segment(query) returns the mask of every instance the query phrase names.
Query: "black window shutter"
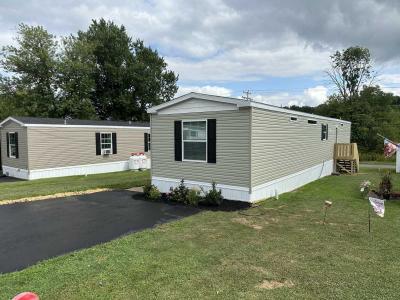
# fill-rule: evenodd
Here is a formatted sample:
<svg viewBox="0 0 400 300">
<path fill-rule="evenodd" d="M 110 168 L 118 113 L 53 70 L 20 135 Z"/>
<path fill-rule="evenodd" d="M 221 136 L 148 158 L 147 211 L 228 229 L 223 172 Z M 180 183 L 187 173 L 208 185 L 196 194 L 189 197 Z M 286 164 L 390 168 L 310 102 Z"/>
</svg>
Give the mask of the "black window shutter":
<svg viewBox="0 0 400 300">
<path fill-rule="evenodd" d="M 216 119 L 208 119 L 207 122 L 207 162 L 210 163 L 216 163 Z"/>
<path fill-rule="evenodd" d="M 9 137 L 9 133 L 7 131 L 6 135 L 7 149 L 7 157 L 10 157 L 10 152 L 9 145 L 10 141 Z"/>
<path fill-rule="evenodd" d="M 116 133 L 112 133 L 112 148 L 113 154 L 117 154 L 117 135 Z"/>
<path fill-rule="evenodd" d="M 175 157 L 175 161 L 182 161 L 182 121 L 174 121 L 174 139 Z"/>
<path fill-rule="evenodd" d="M 324 138 L 324 124 L 321 124 L 321 140 L 325 139 Z"/>
<path fill-rule="evenodd" d="M 328 128 L 328 124 L 326 124 L 326 140 L 328 140 L 328 132 L 329 132 Z"/>
<path fill-rule="evenodd" d="M 100 133 L 98 132 L 95 133 L 96 147 L 96 155 L 101 155 L 101 150 L 100 137 Z"/>
<path fill-rule="evenodd" d="M 16 151 L 15 157 L 18 158 L 19 158 L 19 150 L 18 143 L 19 145 L 18 140 L 18 132 L 15 132 L 14 137 L 15 135 L 15 153 Z"/>
<path fill-rule="evenodd" d="M 148 133 L 144 133 L 144 151 L 147 152 L 149 151 L 148 136 L 149 134 Z"/>
</svg>

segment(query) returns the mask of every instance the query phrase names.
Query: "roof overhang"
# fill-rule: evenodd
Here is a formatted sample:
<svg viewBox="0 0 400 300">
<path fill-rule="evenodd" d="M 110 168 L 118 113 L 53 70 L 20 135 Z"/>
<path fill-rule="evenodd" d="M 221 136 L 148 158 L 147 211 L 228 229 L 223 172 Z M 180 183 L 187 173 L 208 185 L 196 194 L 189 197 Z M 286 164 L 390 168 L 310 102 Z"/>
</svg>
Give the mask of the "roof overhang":
<svg viewBox="0 0 400 300">
<path fill-rule="evenodd" d="M 312 119 L 329 120 L 338 122 L 343 123 L 350 124 L 352 122 L 323 116 L 297 111 L 268 104 L 251 100 L 245 100 L 237 98 L 218 96 L 199 93 L 191 92 L 164 103 L 160 105 L 149 108 L 147 111 L 150 114 L 157 114 L 159 111 L 190 99 L 196 99 L 212 101 L 232 104 L 237 106 L 237 108 L 246 107 L 253 107 L 282 113 L 295 116 L 301 116 L 306 117 Z"/>
<path fill-rule="evenodd" d="M 227 97 L 217 96 L 191 92 L 191 93 L 186 94 L 169 101 L 157 106 L 152 107 L 147 110 L 148 113 L 153 114 L 157 114 L 159 111 L 190 99 L 197 99 L 218 102 L 225 103 L 235 105 L 239 108 L 240 107 L 244 107 L 249 105 L 249 103 L 250 102 L 239 99 Z"/>
<path fill-rule="evenodd" d="M 63 124 L 46 124 L 42 123 L 34 124 L 24 123 L 12 117 L 8 117 L 0 123 L 0 127 L 4 127 L 2 126 L 9 121 L 12 121 L 18 124 L 23 127 L 44 127 L 49 128 L 47 127 L 68 128 L 101 128 L 120 129 L 124 128 L 126 129 L 130 129 L 149 130 L 151 126 L 127 126 L 105 125 L 101 125 L 103 124 L 95 125 L 85 125 Z"/>
</svg>

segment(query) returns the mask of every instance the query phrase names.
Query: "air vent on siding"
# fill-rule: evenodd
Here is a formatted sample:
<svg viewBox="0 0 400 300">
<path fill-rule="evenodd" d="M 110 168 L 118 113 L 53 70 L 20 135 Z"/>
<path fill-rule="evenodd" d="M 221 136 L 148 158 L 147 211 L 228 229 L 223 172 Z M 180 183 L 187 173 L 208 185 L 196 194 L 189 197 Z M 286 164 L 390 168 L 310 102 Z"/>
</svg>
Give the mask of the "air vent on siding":
<svg viewBox="0 0 400 300">
<path fill-rule="evenodd" d="M 311 124 L 317 124 L 317 121 L 315 120 L 308 120 L 308 123 Z"/>
<path fill-rule="evenodd" d="M 290 117 L 290 121 L 297 121 L 297 117 Z"/>
</svg>

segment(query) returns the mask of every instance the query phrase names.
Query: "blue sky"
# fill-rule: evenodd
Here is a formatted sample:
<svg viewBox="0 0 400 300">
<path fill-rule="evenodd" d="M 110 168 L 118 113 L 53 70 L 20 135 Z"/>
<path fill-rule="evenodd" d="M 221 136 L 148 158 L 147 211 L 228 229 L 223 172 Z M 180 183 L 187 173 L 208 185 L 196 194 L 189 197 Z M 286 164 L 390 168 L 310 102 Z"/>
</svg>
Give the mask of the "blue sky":
<svg viewBox="0 0 400 300">
<path fill-rule="evenodd" d="M 92 19 L 105 18 L 124 25 L 132 38 L 139 38 L 158 50 L 165 58 L 170 68 L 180 75 L 178 95 L 192 91 L 238 97 L 246 90 L 251 90 L 253 99 L 276 105 L 319 105 L 335 90 L 324 73 L 329 67 L 329 55 L 335 51 L 354 45 L 366 46 L 370 49 L 378 75 L 376 82 L 389 92 L 400 93 L 400 1 L 390 0 L 329 0 L 314 1 L 310 0 L 247 0 L 206 0 L 202 1 L 164 0 L 152 1 L 112 0 L 62 0 L 58 1 L 42 0 L 2 0 L 0 4 L 0 45 L 12 44 L 17 24 L 21 22 L 33 25 L 42 25 L 50 32 L 58 36 L 65 36 L 88 27 Z"/>
</svg>

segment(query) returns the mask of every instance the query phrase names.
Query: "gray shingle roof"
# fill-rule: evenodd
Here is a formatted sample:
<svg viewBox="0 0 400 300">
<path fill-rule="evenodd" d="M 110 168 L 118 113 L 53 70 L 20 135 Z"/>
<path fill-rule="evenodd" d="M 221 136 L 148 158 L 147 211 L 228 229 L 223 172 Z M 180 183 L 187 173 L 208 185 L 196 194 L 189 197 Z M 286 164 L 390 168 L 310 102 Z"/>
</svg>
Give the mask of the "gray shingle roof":
<svg viewBox="0 0 400 300">
<path fill-rule="evenodd" d="M 98 127 L 107 126 L 113 126 L 144 127 L 148 127 L 151 125 L 147 122 L 140 122 L 118 121 L 92 120 L 68 119 L 48 118 L 26 117 L 19 117 L 11 116 L 11 118 L 15 119 L 24 124 L 32 124 L 55 125 L 81 125 L 100 126 Z"/>
</svg>

